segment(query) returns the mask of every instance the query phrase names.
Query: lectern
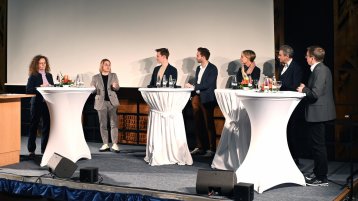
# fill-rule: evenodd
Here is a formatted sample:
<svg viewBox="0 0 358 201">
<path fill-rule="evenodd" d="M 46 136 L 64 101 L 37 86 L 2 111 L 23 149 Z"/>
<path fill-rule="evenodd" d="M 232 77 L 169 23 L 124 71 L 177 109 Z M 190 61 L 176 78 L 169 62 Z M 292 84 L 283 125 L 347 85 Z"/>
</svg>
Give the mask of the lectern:
<svg viewBox="0 0 358 201">
<path fill-rule="evenodd" d="M 0 166 L 6 166 L 4 165 L 14 164 L 19 162 L 20 153 L 21 135 L 21 98 L 25 98 L 34 96 L 35 95 L 19 94 L 0 94 L 0 113 L 1 117 L 0 124 L 0 134 L 1 138 L 0 143 Z"/>
</svg>

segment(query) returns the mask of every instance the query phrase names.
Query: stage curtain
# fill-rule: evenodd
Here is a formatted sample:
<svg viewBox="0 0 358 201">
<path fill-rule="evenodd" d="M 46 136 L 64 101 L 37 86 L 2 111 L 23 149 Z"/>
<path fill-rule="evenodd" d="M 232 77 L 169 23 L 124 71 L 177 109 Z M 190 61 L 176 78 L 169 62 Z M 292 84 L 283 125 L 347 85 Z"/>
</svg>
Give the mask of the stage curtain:
<svg viewBox="0 0 358 201">
<path fill-rule="evenodd" d="M 0 178 L 0 192 L 4 192 L 15 195 L 22 196 L 39 196 L 56 200 L 83 200 L 90 201 L 88 200 L 97 201 L 158 201 L 173 200 L 171 199 L 167 199 L 155 198 L 150 196 L 137 194 L 113 193 L 90 190 L 77 189 L 69 188 L 65 186 L 57 186 L 45 184 L 24 182 L 20 181 L 11 180 Z"/>
</svg>

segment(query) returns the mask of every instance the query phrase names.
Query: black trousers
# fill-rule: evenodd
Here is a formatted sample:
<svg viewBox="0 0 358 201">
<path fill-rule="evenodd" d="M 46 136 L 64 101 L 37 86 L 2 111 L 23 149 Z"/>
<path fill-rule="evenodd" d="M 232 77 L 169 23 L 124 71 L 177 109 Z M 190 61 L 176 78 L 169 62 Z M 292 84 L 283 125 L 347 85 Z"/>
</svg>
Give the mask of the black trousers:
<svg viewBox="0 0 358 201">
<path fill-rule="evenodd" d="M 328 165 L 327 152 L 325 140 L 325 127 L 326 122 L 308 122 L 308 131 L 310 135 L 311 139 L 312 155 L 314 162 L 314 167 L 313 171 L 317 178 L 321 180 L 326 179 L 327 179 Z"/>
<path fill-rule="evenodd" d="M 295 109 L 292 114 L 289 120 L 287 127 L 287 138 L 289 149 L 293 159 L 299 159 L 300 155 L 299 142 L 299 134 L 300 136 L 302 130 L 300 130 L 300 123 L 306 122 L 305 121 L 305 104 L 302 103 L 304 102 L 300 102 Z"/>
<path fill-rule="evenodd" d="M 201 149 L 206 150 L 216 151 L 216 133 L 214 121 L 214 109 L 217 103 L 213 102 L 205 103 L 201 103 L 199 94 L 192 97 L 192 105 L 193 113 L 195 124 L 196 146 Z"/>
<path fill-rule="evenodd" d="M 43 101 L 37 102 L 39 101 L 35 101 L 31 103 L 31 105 L 30 112 L 31 116 L 29 132 L 29 135 L 27 147 L 29 152 L 35 152 L 36 148 L 36 140 L 37 132 L 39 125 L 41 117 L 42 119 L 42 127 L 41 132 L 42 130 L 41 147 L 41 153 L 45 153 L 44 152 L 46 148 L 49 136 L 50 128 L 50 117 L 48 108 L 45 102 Z"/>
</svg>

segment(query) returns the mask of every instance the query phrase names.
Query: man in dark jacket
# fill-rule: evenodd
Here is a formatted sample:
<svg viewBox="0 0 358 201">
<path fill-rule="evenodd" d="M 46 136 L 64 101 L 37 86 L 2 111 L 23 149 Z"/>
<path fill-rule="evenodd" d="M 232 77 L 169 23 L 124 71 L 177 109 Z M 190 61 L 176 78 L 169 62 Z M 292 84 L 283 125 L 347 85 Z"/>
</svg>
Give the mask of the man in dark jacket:
<svg viewBox="0 0 358 201">
<path fill-rule="evenodd" d="M 195 81 L 191 84 L 187 83 L 184 87 L 190 88 L 194 88 L 194 91 L 192 99 L 192 106 L 194 114 L 195 126 L 196 144 L 196 148 L 190 154 L 204 154 L 210 157 L 214 156 L 216 149 L 216 134 L 214 120 L 213 116 L 214 114 L 214 109 L 216 105 L 216 100 L 214 91 L 216 88 L 216 83 L 218 74 L 218 70 L 216 66 L 208 61 L 210 54 L 209 50 L 207 48 L 203 48 L 199 47 L 197 51 L 196 59 L 201 65 L 197 67 L 195 77 Z M 203 121 L 205 128 L 204 136 L 201 137 L 202 125 Z"/>
<path fill-rule="evenodd" d="M 302 71 L 301 67 L 298 63 L 293 60 L 294 52 L 293 48 L 287 45 L 282 45 L 279 50 L 278 58 L 281 65 L 279 69 L 279 73 L 278 80 L 282 82 L 281 91 L 295 91 L 302 81 Z M 298 141 L 299 130 L 297 126 L 301 116 L 303 119 L 304 107 L 304 103 L 300 102 L 293 112 L 289 120 L 287 127 L 287 140 L 290 151 L 293 158 L 296 164 L 299 165 L 299 154 L 297 141 Z"/>
<path fill-rule="evenodd" d="M 327 174 L 328 170 L 327 151 L 325 141 L 325 125 L 327 121 L 334 120 L 336 116 L 332 85 L 333 85 L 331 70 L 323 63 L 325 53 L 324 49 L 318 46 L 311 46 L 307 48 L 306 59 L 312 72 L 308 80 L 307 86 L 301 84 L 297 89 L 298 92 L 306 93 L 306 101 L 307 101 L 305 117 L 308 124 L 308 129 L 311 139 L 314 164 L 313 174 L 306 176 L 306 183 L 310 186 L 328 186 Z"/>
</svg>

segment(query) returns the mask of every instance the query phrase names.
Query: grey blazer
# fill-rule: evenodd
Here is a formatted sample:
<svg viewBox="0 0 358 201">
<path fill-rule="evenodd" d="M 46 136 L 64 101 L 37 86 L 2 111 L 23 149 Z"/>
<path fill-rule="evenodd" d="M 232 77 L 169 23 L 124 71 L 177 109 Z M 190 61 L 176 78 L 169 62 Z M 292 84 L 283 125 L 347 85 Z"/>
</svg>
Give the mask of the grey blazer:
<svg viewBox="0 0 358 201">
<path fill-rule="evenodd" d="M 309 78 L 307 86 L 303 88 L 303 92 L 306 93 L 306 98 L 307 103 L 305 115 L 306 121 L 311 122 L 319 122 L 332 120 L 336 118 L 335 103 L 334 105 L 332 82 L 333 84 L 331 72 L 328 67 L 323 64 L 324 63 L 319 63 L 314 69 Z"/>
<path fill-rule="evenodd" d="M 101 74 L 97 74 L 92 77 L 91 86 L 94 86 L 96 89 L 96 94 L 95 98 L 94 109 L 99 110 L 100 110 L 103 108 L 105 95 L 105 90 L 103 80 Z M 117 82 L 118 84 L 118 79 L 116 74 L 114 73 L 109 73 L 108 77 L 108 81 L 107 86 L 108 94 L 111 104 L 115 107 L 117 107 L 119 104 L 118 98 L 116 92 L 114 92 L 119 90 L 119 86 L 118 88 L 112 88 L 111 86 L 113 82 Z"/>
</svg>

